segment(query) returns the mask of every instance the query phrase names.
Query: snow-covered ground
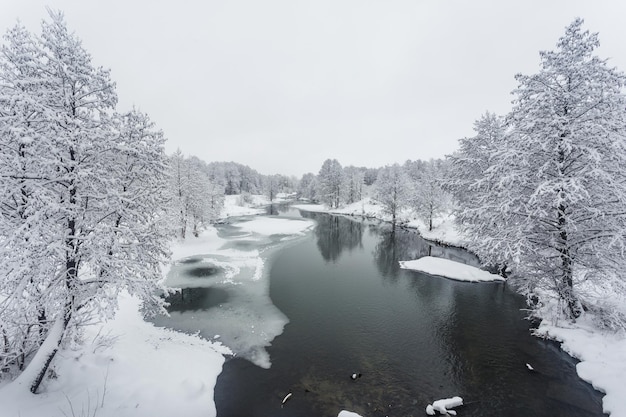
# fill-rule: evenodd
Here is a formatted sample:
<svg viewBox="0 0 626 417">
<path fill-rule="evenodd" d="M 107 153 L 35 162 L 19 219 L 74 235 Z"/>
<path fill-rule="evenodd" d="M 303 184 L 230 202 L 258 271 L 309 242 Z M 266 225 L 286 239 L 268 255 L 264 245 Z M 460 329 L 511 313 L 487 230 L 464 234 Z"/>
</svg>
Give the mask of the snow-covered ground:
<svg viewBox="0 0 626 417">
<path fill-rule="evenodd" d="M 224 218 L 236 216 L 263 214 L 265 211 L 262 207 L 267 204 L 269 204 L 269 199 L 263 195 L 249 195 L 251 202 L 245 202 L 241 195 L 226 195 L 224 201 L 224 206 L 220 215 L 220 217 Z"/>
<path fill-rule="evenodd" d="M 588 280 L 578 283 L 578 293 L 591 308 L 573 323 L 559 318 L 558 311 L 563 307 L 555 301 L 556 297 L 542 296 L 542 305 L 538 313 L 543 319 L 535 334 L 540 337 L 544 337 L 559 341 L 563 350 L 581 361 L 575 366 L 580 377 L 594 386 L 594 388 L 606 394 L 603 399 L 603 409 L 613 417 L 626 417 L 626 345 L 626 331 L 623 320 L 626 315 L 626 296 L 624 292 L 624 283 L 618 277 L 602 276 L 602 282 L 595 282 Z"/>
<path fill-rule="evenodd" d="M 560 341 L 563 350 L 581 361 L 576 366 L 577 373 L 584 380 L 592 384 L 595 389 L 605 393 L 603 400 L 603 411 L 614 417 L 626 417 L 626 409 L 624 398 L 626 398 L 626 338 L 624 333 L 618 333 L 602 331 L 587 319 L 578 319 L 575 324 L 559 323 L 558 327 L 545 319 L 536 331 L 537 335 Z"/>
<path fill-rule="evenodd" d="M 479 282 L 504 281 L 504 278 L 496 274 L 493 274 L 475 267 L 446 259 L 428 256 L 416 260 L 404 261 L 400 261 L 400 268 L 423 272 L 432 275 L 441 276 L 455 280 L 470 282 Z"/>
<path fill-rule="evenodd" d="M 224 201 L 224 206 L 220 215 L 221 218 L 226 218 L 236 216 L 241 216 L 263 214 L 265 213 L 264 205 L 265 206 L 271 203 L 268 197 L 264 195 L 253 195 L 247 195 L 248 202 L 246 202 L 242 195 L 226 195 Z M 272 202 L 277 203 L 290 201 L 296 196 L 283 193 L 278 193 Z"/>
<path fill-rule="evenodd" d="M 219 342 L 211 342 L 194 335 L 189 335 L 158 327 L 146 322 L 140 312 L 140 301 L 124 294 L 119 301 L 120 307 L 114 319 L 107 322 L 86 326 L 84 336 L 84 344 L 76 344 L 61 349 L 53 363 L 53 378 L 45 380 L 41 395 L 33 395 L 26 389 L 10 384 L 0 389 L 0 417 L 19 416 L 23 417 L 56 416 L 169 416 L 174 415 L 197 416 L 215 416 L 216 412 L 213 400 L 213 390 L 224 361 L 224 355 L 231 351 Z"/>
<path fill-rule="evenodd" d="M 72 342 L 60 349 L 54 360 L 50 377 L 45 379 L 37 395 L 31 394 L 26 387 L 8 383 L 0 387 L 0 417 L 81 416 L 116 417 L 120 416 L 147 417 L 179 415 L 205 417 L 215 416 L 214 388 L 226 355 L 235 354 L 239 351 L 259 352 L 259 364 L 269 366 L 269 358 L 263 356 L 264 346 L 282 331 L 287 319 L 271 302 L 264 276 L 264 256 L 259 250 L 230 248 L 227 240 L 219 236 L 216 228 L 209 228 L 198 238 L 189 237 L 185 242 L 173 242 L 172 249 L 174 266 L 187 257 L 201 256 L 200 264 L 222 263 L 224 272 L 219 279 L 232 282 L 221 283 L 242 290 L 233 294 L 221 315 L 216 311 L 213 323 L 224 323 L 230 327 L 244 323 L 248 326 L 237 329 L 223 329 L 224 336 L 208 338 L 196 334 L 184 333 L 157 326 L 143 319 L 140 301 L 127 295 L 120 296 L 118 310 L 113 319 L 85 326 L 81 343 Z M 233 226 L 236 240 L 272 242 L 270 234 L 280 235 L 276 242 L 301 235 L 314 224 L 310 221 L 273 218 L 257 218 Z M 238 196 L 227 196 L 223 213 L 224 217 L 264 213 L 255 205 L 268 203 L 263 196 L 253 196 L 254 203 L 240 206 Z M 226 347 L 235 337 L 229 338 L 229 331 L 241 333 L 243 342 Z M 183 278 L 174 276 L 172 283 L 180 287 L 191 286 Z M 221 331 L 216 327 L 214 337 Z"/>
</svg>

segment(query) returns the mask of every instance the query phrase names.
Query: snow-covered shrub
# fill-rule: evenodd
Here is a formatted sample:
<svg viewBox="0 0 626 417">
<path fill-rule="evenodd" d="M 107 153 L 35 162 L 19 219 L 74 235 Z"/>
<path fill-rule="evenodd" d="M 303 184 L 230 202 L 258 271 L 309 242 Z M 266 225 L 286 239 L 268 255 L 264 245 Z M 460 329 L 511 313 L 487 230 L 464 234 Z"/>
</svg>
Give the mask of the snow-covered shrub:
<svg viewBox="0 0 626 417">
<path fill-rule="evenodd" d="M 616 332 L 622 332 L 626 331 L 626 315 L 622 312 L 616 309 L 615 306 L 599 305 L 589 306 L 589 313 L 592 314 L 594 324 L 599 327 L 599 328 Z"/>
</svg>

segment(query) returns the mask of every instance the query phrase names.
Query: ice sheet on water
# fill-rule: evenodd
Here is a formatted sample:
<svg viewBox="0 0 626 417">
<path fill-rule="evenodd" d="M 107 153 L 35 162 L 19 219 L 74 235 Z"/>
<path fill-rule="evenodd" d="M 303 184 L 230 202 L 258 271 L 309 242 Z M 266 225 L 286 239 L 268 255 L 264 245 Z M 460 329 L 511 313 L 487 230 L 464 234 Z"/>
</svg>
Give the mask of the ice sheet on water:
<svg viewBox="0 0 626 417">
<path fill-rule="evenodd" d="M 263 235 L 300 235 L 305 231 L 313 227 L 314 223 L 312 221 L 304 219 L 293 219 L 270 217 L 258 217 L 251 220 L 234 225 L 242 230 Z"/>
<path fill-rule="evenodd" d="M 227 225 L 228 229 L 239 229 L 255 235 L 263 235 L 261 239 L 254 241 L 247 237 L 248 247 L 246 251 L 235 250 L 228 243 L 242 238 L 242 233 L 218 232 L 219 238 L 223 240 L 222 246 L 211 254 L 196 253 L 189 258 L 179 259 L 168 275 L 166 285 L 177 288 L 209 287 L 218 288 L 229 293 L 226 301 L 218 305 L 213 305 L 205 310 L 200 309 L 172 311 L 169 317 L 161 317 L 154 319 L 157 324 L 192 333 L 199 332 L 204 338 L 211 339 L 216 334 L 220 334 L 220 341 L 231 349 L 235 355 L 247 359 L 261 367 L 268 368 L 271 364 L 270 357 L 266 350 L 276 336 L 280 335 L 289 319 L 273 304 L 269 296 L 269 278 L 265 266 L 267 258 L 278 248 L 285 244 L 281 240 L 286 234 L 294 237 L 301 234 L 312 226 L 313 222 L 296 220 L 282 219 L 255 218 L 249 221 Z M 207 275 L 202 277 L 202 268 L 206 268 Z M 280 239 L 266 237 L 280 234 Z"/>
<path fill-rule="evenodd" d="M 267 368 L 271 365 L 270 358 L 265 349 L 275 337 L 281 334 L 288 321 L 287 317 L 274 306 L 269 296 L 269 284 L 264 269 L 264 260 L 261 256 L 242 258 L 229 258 L 216 255 L 202 256 L 201 264 L 216 265 L 223 269 L 223 273 L 201 280 L 201 285 L 222 289 L 228 293 L 228 301 L 204 311 L 179 311 L 171 312 L 169 317 L 161 317 L 154 319 L 157 324 L 192 333 L 199 331 L 207 340 L 219 333 L 221 342 L 230 348 L 236 355 L 249 360 L 259 366 Z M 179 263 L 179 269 L 173 270 L 166 281 L 168 285 L 186 288 L 197 286 L 198 279 L 186 276 L 190 266 L 198 266 L 198 262 L 190 264 Z"/>
<path fill-rule="evenodd" d="M 228 301 L 218 307 L 213 308 L 205 312 L 172 312 L 169 318 L 163 318 L 157 323 L 163 325 L 191 333 L 199 331 L 204 338 L 211 339 L 216 334 L 220 334 L 220 341 L 227 346 L 238 356 L 249 360 L 259 366 L 265 368 L 269 368 L 271 364 L 269 356 L 265 349 L 276 336 L 280 335 L 288 321 L 287 317 L 273 305 L 266 293 L 266 281 L 251 281 L 245 285 L 232 285 L 228 288 L 229 296 Z"/>
</svg>

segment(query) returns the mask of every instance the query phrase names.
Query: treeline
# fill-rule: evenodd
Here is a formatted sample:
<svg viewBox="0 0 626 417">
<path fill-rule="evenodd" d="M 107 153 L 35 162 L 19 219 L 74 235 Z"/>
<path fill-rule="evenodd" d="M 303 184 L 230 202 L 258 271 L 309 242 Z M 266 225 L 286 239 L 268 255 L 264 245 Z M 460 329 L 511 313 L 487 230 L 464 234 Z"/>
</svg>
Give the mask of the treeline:
<svg viewBox="0 0 626 417">
<path fill-rule="evenodd" d="M 247 194 L 263 194 L 269 196 L 272 201 L 277 193 L 289 193 L 294 192 L 297 185 L 297 178 L 278 174 L 268 175 L 264 175 L 245 165 L 234 162 L 211 162 L 206 165 L 205 170 L 210 181 L 220 186 L 226 195 Z"/>
<path fill-rule="evenodd" d="M 452 198 L 444 189 L 449 164 L 446 160 L 436 159 L 427 161 L 417 160 L 407 160 L 403 165 L 395 164 L 380 168 L 344 167 L 335 159 L 327 159 L 323 164 L 318 174 L 309 173 L 304 175 L 300 181 L 297 194 L 299 198 L 322 203 L 331 208 L 338 208 L 343 205 L 355 203 L 366 197 L 371 197 L 381 204 L 385 212 L 390 215 L 394 227 L 401 210 L 410 209 L 419 214 L 432 231 L 433 219 L 444 211 L 452 208 Z"/>
<path fill-rule="evenodd" d="M 220 217 L 224 204 L 225 195 L 241 195 L 240 204 L 253 203 L 252 195 L 266 195 L 271 202 L 279 193 L 290 194 L 295 193 L 299 181 L 295 178 L 279 174 L 271 175 L 264 175 L 245 165 L 233 162 L 212 162 L 208 163 L 194 156 L 185 157 L 179 150 L 168 158 L 169 174 L 169 182 L 167 187 L 168 203 L 165 207 L 171 221 L 169 223 L 173 228 L 173 234 L 180 238 L 185 239 L 190 231 L 197 238 L 199 233 Z"/>
</svg>

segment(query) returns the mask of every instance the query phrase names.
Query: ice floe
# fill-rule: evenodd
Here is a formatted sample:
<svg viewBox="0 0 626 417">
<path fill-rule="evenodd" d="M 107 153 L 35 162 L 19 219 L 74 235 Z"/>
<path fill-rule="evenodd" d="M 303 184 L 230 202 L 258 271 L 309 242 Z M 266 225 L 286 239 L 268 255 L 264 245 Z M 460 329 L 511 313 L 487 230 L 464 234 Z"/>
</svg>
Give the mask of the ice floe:
<svg viewBox="0 0 626 417">
<path fill-rule="evenodd" d="M 503 277 L 488 272 L 475 267 L 446 259 L 426 256 L 416 260 L 406 261 L 400 261 L 400 268 L 423 272 L 432 275 L 441 276 L 452 279 L 462 281 L 473 282 L 504 281 Z"/>
</svg>

